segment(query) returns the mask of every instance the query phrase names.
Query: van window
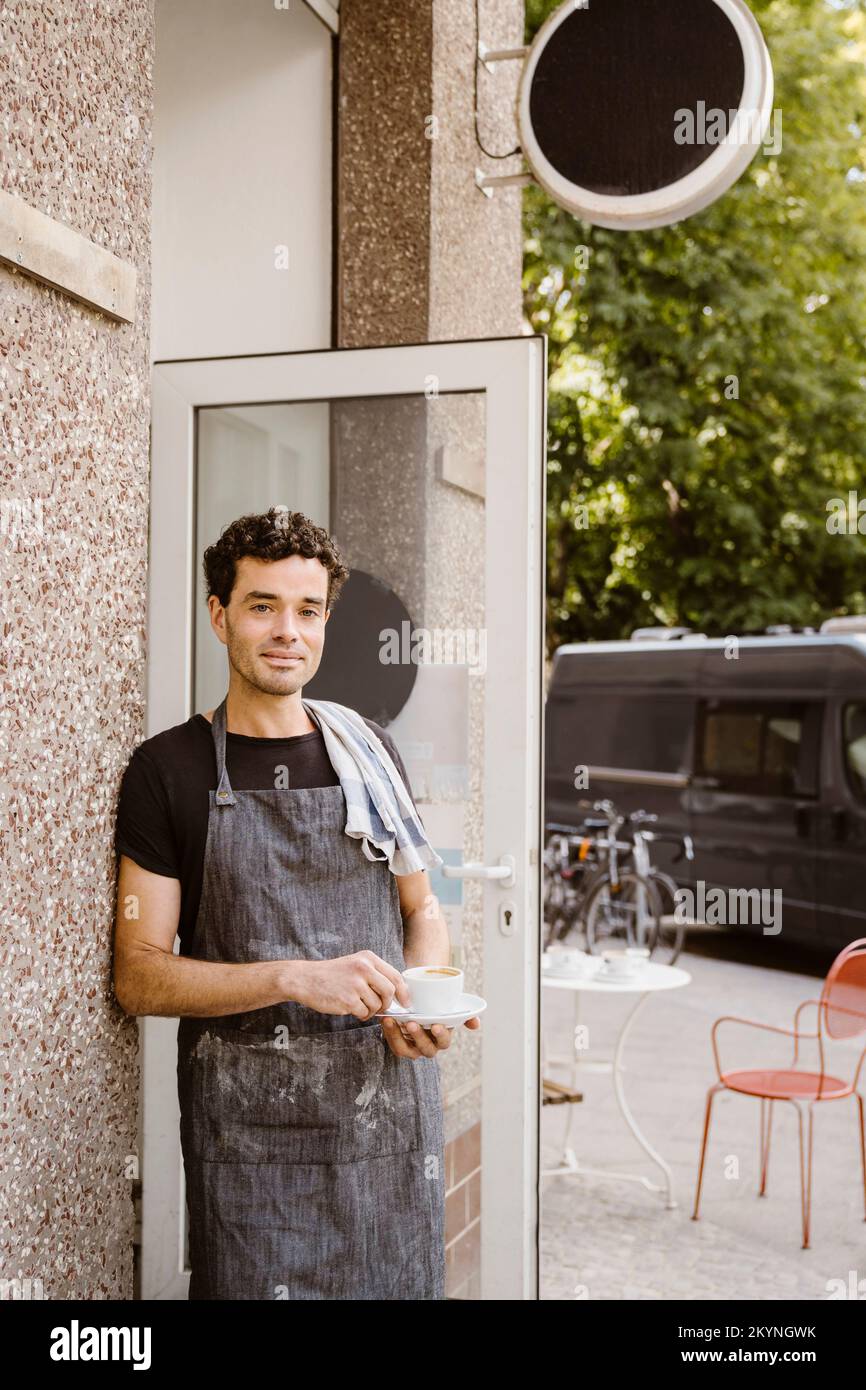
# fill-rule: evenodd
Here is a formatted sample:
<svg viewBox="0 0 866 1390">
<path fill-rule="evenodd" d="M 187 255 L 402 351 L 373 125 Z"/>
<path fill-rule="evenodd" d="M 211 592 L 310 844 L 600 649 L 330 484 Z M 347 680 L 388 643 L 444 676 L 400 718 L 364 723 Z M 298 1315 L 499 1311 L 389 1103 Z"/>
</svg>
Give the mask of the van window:
<svg viewBox="0 0 866 1390">
<path fill-rule="evenodd" d="M 845 706 L 843 728 L 845 765 L 849 784 L 857 797 L 866 802 L 866 704 L 854 703 Z"/>
<path fill-rule="evenodd" d="M 667 693 L 657 695 L 638 689 L 633 691 L 619 689 L 570 694 L 549 699 L 547 707 L 546 742 L 548 767 L 566 772 L 579 763 L 637 770 L 679 772 L 690 766 L 690 743 L 694 719 L 694 697 Z"/>
<path fill-rule="evenodd" d="M 695 771 L 698 776 L 714 779 L 717 790 L 781 797 L 816 795 L 821 706 L 804 702 L 703 700 L 699 707 Z"/>
</svg>

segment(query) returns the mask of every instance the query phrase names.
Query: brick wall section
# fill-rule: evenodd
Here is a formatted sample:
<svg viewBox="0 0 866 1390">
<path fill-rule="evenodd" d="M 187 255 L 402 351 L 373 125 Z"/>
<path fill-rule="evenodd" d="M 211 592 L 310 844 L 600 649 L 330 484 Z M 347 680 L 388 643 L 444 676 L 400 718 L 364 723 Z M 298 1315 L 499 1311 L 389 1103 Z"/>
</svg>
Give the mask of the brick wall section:
<svg viewBox="0 0 866 1390">
<path fill-rule="evenodd" d="M 448 1297 L 460 1299 L 480 1299 L 481 1161 L 481 1125 L 477 1122 L 446 1146 L 446 1291 Z"/>
</svg>

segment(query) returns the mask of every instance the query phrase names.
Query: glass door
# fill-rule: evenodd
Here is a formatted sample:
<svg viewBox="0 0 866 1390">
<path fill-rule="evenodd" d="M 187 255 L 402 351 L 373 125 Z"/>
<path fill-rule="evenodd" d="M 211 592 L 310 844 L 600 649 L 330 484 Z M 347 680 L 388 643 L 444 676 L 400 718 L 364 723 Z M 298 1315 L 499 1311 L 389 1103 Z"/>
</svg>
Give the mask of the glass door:
<svg viewBox="0 0 866 1390">
<path fill-rule="evenodd" d="M 226 651 L 210 631 L 201 572 L 201 553 L 231 519 L 279 504 L 302 511 L 333 534 L 352 572 L 328 624 L 323 662 L 304 694 L 343 702 L 387 728 L 401 752 L 421 819 L 444 864 L 430 879 L 450 928 L 454 962 L 466 971 L 467 987 L 488 1001 L 480 1031 L 459 1030 L 441 1061 L 446 1111 L 447 1296 L 507 1300 L 537 1297 L 538 1017 L 544 563 L 545 338 L 523 337 L 155 364 L 154 373 L 148 694 L 148 736 L 219 704 L 227 687 Z M 176 1020 L 146 1019 L 144 1029 L 143 1297 L 184 1297 L 185 1229 L 173 1053 Z"/>
</svg>

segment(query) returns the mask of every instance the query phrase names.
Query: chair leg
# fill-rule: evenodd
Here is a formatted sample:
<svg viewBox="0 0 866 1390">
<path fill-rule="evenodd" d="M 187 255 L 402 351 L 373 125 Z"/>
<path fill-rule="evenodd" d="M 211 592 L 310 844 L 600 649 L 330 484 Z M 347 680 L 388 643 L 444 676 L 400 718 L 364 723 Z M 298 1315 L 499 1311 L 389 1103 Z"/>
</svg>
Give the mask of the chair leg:
<svg viewBox="0 0 866 1390">
<path fill-rule="evenodd" d="M 855 1092 L 858 1103 L 859 1114 L 860 1136 L 861 1165 L 863 1181 L 864 1201 L 864 1220 L 866 1220 L 866 1129 L 864 1129 L 864 1105 L 863 1098 L 859 1093 Z"/>
<path fill-rule="evenodd" d="M 706 1103 L 705 1119 L 696 1190 L 694 1210 L 692 1216 L 693 1221 L 699 1219 L 699 1208 L 702 1186 L 706 1151 L 709 1133 L 713 1100 L 717 1092 L 726 1088 L 723 1083 L 717 1083 L 708 1091 Z"/>
<path fill-rule="evenodd" d="M 758 1196 L 765 1196 L 767 1179 L 773 1112 L 773 1100 L 761 1098 L 761 1113 L 760 1117 L 761 1133 L 761 1176 L 759 1192 Z M 766 1110 L 766 1123 L 765 1120 L 765 1108 Z"/>
<path fill-rule="evenodd" d="M 803 1234 L 803 1249 L 809 1248 L 813 1145 L 813 1106 L 809 1103 L 806 1145 L 804 1151 L 803 1120 L 801 1102 L 792 1101 L 797 1110 L 800 1159 L 802 1228 Z"/>
</svg>

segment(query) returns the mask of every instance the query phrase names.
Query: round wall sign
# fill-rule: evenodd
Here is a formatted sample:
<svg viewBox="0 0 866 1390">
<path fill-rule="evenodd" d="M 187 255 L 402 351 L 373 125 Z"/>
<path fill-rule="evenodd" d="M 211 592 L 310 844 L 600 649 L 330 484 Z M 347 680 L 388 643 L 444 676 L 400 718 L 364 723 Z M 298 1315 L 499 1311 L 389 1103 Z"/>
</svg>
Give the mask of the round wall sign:
<svg viewBox="0 0 866 1390">
<path fill-rule="evenodd" d="M 712 203 L 742 175 L 767 135 L 773 100 L 773 68 L 760 28 L 744 0 L 584 0 L 567 0 L 540 28 L 526 56 L 518 93 L 517 112 L 522 150 L 534 177 L 557 203 L 590 223 L 609 228 L 640 229 L 675 223 Z"/>
</svg>

